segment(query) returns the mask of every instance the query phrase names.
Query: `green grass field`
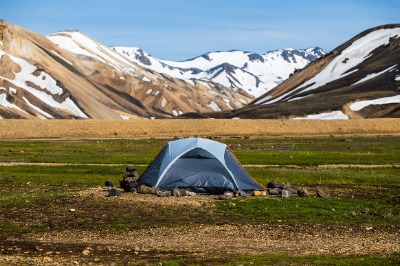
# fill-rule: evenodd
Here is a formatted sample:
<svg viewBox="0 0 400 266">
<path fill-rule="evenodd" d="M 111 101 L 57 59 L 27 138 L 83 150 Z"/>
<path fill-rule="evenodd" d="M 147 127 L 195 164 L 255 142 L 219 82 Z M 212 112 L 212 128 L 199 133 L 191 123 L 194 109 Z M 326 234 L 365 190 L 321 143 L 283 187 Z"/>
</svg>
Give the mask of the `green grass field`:
<svg viewBox="0 0 400 266">
<path fill-rule="evenodd" d="M 117 208 L 116 203 L 112 201 L 106 202 L 106 206 L 100 206 L 95 202 L 88 202 L 88 208 L 100 209 L 116 209 L 107 219 L 87 213 L 76 214 L 73 221 L 63 217 L 54 217 L 54 224 L 38 223 L 22 223 L 19 216 L 34 217 L 38 216 L 31 210 L 38 209 L 45 215 L 51 215 L 51 210 L 61 207 L 75 207 L 71 200 L 76 192 L 103 185 L 105 180 L 111 180 L 117 184 L 127 165 L 136 165 L 140 174 L 169 141 L 164 139 L 133 140 L 129 139 L 95 140 L 34 140 L 0 141 L 0 234 L 0 238 L 6 239 L 9 234 L 16 236 L 29 232 L 39 233 L 54 230 L 81 228 L 96 228 L 96 230 L 121 230 L 141 228 L 152 226 L 182 226 L 193 223 L 206 224 L 219 224 L 223 223 L 248 224 L 278 223 L 283 224 L 315 224 L 388 227 L 400 225 L 400 137 L 359 137 L 350 139 L 324 138 L 220 139 L 225 142 L 251 175 L 265 186 L 271 180 L 276 180 L 281 183 L 289 182 L 295 187 L 306 187 L 311 191 L 319 187 L 331 195 L 327 198 L 303 198 L 295 197 L 277 200 L 270 197 L 264 198 L 234 198 L 234 206 L 228 201 L 217 201 L 213 203 L 217 211 L 212 212 L 197 209 L 187 210 L 176 208 L 173 212 L 156 208 L 144 211 L 139 208 Z M 255 265 L 271 264 L 279 265 L 286 261 L 295 264 L 331 264 L 336 260 L 350 264 L 383 265 L 399 261 L 399 257 L 364 256 L 360 257 L 312 256 L 302 256 L 267 255 L 251 257 Z M 188 264 L 182 260 L 165 261 L 165 265 L 175 265 Z M 240 264 L 247 265 L 248 258 L 234 258 Z M 161 213 L 163 217 L 156 222 L 151 218 Z M 371 211 L 367 214 L 360 213 L 367 208 Z M 132 224 L 132 217 L 140 217 Z M 336 265 L 348 265 L 344 263 Z"/>
</svg>

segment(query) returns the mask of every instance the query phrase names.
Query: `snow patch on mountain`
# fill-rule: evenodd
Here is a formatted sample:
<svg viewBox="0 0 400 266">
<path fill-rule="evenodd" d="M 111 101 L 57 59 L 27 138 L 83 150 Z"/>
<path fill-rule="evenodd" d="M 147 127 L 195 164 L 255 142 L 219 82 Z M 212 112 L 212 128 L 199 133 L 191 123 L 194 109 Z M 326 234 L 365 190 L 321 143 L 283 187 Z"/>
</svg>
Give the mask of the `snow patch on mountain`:
<svg viewBox="0 0 400 266">
<path fill-rule="evenodd" d="M 158 59 L 150 55 L 139 48 L 133 47 L 124 47 L 118 46 L 111 48 L 122 55 L 126 56 L 132 61 L 140 65 L 161 73 L 167 74 L 175 78 L 181 79 L 189 83 L 193 83 L 193 81 L 212 81 L 233 89 L 241 88 L 253 96 L 257 97 L 267 92 L 285 80 L 295 71 L 304 67 L 310 62 L 318 58 L 326 53 L 323 49 L 319 48 L 299 49 L 287 49 L 272 51 L 262 54 L 241 51 L 211 52 L 195 58 L 179 62 Z"/>
<path fill-rule="evenodd" d="M 371 105 L 376 105 L 393 104 L 400 103 L 400 95 L 395 95 L 397 96 L 379 98 L 379 99 L 370 100 L 360 101 L 352 104 L 348 107 L 353 111 L 359 111 L 364 108 Z"/>
<path fill-rule="evenodd" d="M 299 117 L 293 118 L 291 119 L 298 120 L 345 120 L 349 119 L 349 117 L 341 111 L 331 111 L 333 112 L 329 112 L 317 114 L 312 114 L 308 115 L 305 117 Z"/>
<path fill-rule="evenodd" d="M 339 55 L 332 60 L 327 67 L 326 67 L 318 74 L 314 77 L 298 87 L 303 92 L 310 91 L 345 76 L 350 71 L 365 60 L 375 48 L 389 43 L 389 39 L 396 36 L 400 37 L 400 28 L 395 28 L 391 29 L 382 29 L 374 31 L 366 35 L 355 41 Z"/>
<path fill-rule="evenodd" d="M 370 74 L 353 84 L 353 85 L 361 83 L 374 78 L 384 73 L 389 71 L 389 72 L 395 69 L 396 69 L 397 64 L 395 65 L 390 67 L 384 70 L 377 73 Z"/>
<path fill-rule="evenodd" d="M 80 117 L 87 118 L 87 117 L 68 96 L 63 102 L 59 102 L 54 99 L 52 95 L 62 95 L 64 91 L 51 76 L 43 71 L 42 70 L 38 76 L 32 74 L 37 70 L 36 66 L 32 65 L 24 59 L 19 58 L 0 50 L 0 57 L 7 55 L 13 62 L 17 64 L 21 67 L 21 71 L 17 73 L 14 71 L 15 79 L 9 79 L 5 77 L 1 77 L 1 78 L 10 82 L 16 86 L 21 88 L 27 91 L 36 97 L 50 106 L 60 109 L 64 109 L 68 110 L 76 115 Z M 36 89 L 28 85 L 30 82 L 41 88 L 41 90 Z M 6 106 L 6 102 L 3 104 L 0 105 Z"/>
<path fill-rule="evenodd" d="M 115 68 L 121 71 L 126 72 L 129 67 L 135 69 L 137 67 L 133 64 L 123 56 L 108 47 L 103 45 L 99 43 L 82 33 L 78 31 L 62 31 L 47 36 L 48 39 L 62 48 L 71 52 L 75 54 L 86 56 L 93 58 L 105 64 L 110 64 Z"/>
<path fill-rule="evenodd" d="M 29 102 L 29 100 L 27 98 L 23 97 L 23 99 L 27 104 L 30 107 L 37 111 L 43 115 L 47 118 L 54 118 L 53 116 L 42 110 L 36 106 Z"/>
</svg>

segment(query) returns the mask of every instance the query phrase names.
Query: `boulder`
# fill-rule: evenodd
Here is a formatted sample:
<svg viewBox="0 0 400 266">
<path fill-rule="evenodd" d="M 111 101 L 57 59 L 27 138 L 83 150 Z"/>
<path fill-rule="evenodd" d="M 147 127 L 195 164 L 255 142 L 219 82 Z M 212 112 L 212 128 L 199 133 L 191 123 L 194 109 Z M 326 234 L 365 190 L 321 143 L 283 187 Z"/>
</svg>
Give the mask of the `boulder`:
<svg viewBox="0 0 400 266">
<path fill-rule="evenodd" d="M 108 187 L 114 187 L 114 185 L 112 181 L 107 180 L 106 182 L 105 180 L 105 186 Z"/>
<path fill-rule="evenodd" d="M 237 194 L 238 196 L 242 197 L 246 197 L 249 195 L 244 191 L 239 190 Z"/>
<path fill-rule="evenodd" d="M 171 191 L 158 191 L 156 192 L 157 196 L 162 197 L 168 197 L 172 196 L 172 195 Z"/>
<path fill-rule="evenodd" d="M 136 182 L 124 179 L 119 181 L 120 183 L 120 187 L 126 192 L 131 192 L 137 189 L 138 187 L 138 183 Z"/>
<path fill-rule="evenodd" d="M 271 195 L 281 195 L 281 189 L 277 188 L 269 188 L 268 190 L 268 194 Z"/>
<path fill-rule="evenodd" d="M 309 191 L 305 188 L 301 188 L 297 190 L 297 195 L 300 197 L 309 197 L 310 195 Z"/>
<path fill-rule="evenodd" d="M 252 193 L 252 195 L 256 197 L 264 196 L 268 195 L 266 193 L 266 191 L 262 191 L 254 190 Z"/>
<path fill-rule="evenodd" d="M 277 182 L 276 180 L 272 180 L 267 184 L 267 188 L 273 188 L 271 189 L 276 188 L 278 187 Z"/>
<path fill-rule="evenodd" d="M 111 189 L 107 192 L 109 192 L 107 196 L 110 197 L 117 196 L 121 196 L 122 194 L 120 191 L 114 188 Z"/>
<path fill-rule="evenodd" d="M 229 194 L 222 194 L 224 195 L 219 195 L 218 198 L 220 200 L 230 200 L 233 196 Z"/>
<path fill-rule="evenodd" d="M 281 191 L 281 197 L 284 198 L 288 198 L 293 194 L 292 191 L 284 189 Z"/>
<path fill-rule="evenodd" d="M 156 190 L 154 188 L 143 185 L 142 185 L 138 188 L 138 192 L 145 194 L 156 194 Z"/>
</svg>

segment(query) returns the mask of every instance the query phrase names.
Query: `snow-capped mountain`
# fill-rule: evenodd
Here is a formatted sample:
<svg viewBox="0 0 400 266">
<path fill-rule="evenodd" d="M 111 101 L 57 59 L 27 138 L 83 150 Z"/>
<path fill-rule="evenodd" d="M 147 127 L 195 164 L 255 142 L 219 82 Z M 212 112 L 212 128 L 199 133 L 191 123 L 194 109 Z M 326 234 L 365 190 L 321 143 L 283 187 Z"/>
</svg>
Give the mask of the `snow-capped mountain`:
<svg viewBox="0 0 400 266">
<path fill-rule="evenodd" d="M 216 52 L 211 52 L 189 60 L 178 62 L 157 59 L 137 47 L 111 47 L 121 54 L 126 56 L 132 61 L 140 65 L 161 73 L 167 74 L 173 77 L 191 82 L 192 80 L 211 81 L 233 89 L 240 88 L 252 95 L 257 97 L 267 92 L 284 81 L 294 72 L 305 67 L 309 63 L 315 60 L 326 53 L 323 49 L 319 48 L 299 49 L 286 49 L 268 52 L 264 54 L 260 54 L 240 51 Z"/>
<path fill-rule="evenodd" d="M 233 90 L 211 81 L 195 81 L 187 82 L 143 67 L 131 61 L 127 58 L 79 31 L 62 31 L 46 37 L 0 20 L 0 118 L 38 118 L 42 119 L 65 118 L 127 119 L 137 117 L 161 117 L 174 116 L 188 112 L 204 112 L 230 110 L 241 107 L 255 98 L 240 89 Z"/>
<path fill-rule="evenodd" d="M 400 24 L 391 24 L 370 29 L 361 33 L 323 57 L 293 75 L 274 89 L 258 98 L 248 106 L 224 115 L 228 117 L 275 118 L 312 119 L 337 119 L 391 117 L 400 117 Z"/>
</svg>

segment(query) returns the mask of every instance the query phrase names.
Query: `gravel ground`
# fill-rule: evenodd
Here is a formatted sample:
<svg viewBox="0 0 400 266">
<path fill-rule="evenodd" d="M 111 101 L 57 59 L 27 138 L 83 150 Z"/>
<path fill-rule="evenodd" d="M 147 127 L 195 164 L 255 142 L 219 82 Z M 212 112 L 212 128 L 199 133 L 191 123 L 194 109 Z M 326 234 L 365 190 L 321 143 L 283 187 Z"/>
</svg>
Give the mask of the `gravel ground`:
<svg viewBox="0 0 400 266">
<path fill-rule="evenodd" d="M 400 134 L 400 119 L 370 119 L 348 120 L 310 120 L 306 121 L 290 120 L 222 120 L 212 119 L 194 120 L 190 119 L 184 120 L 159 120 L 138 119 L 126 121 L 101 120 L 0 120 L 0 139 L 52 138 L 141 138 L 162 137 L 169 138 L 176 137 L 199 136 L 305 136 L 332 135 L 339 135 Z"/>
<path fill-rule="evenodd" d="M 124 232 L 88 230 L 71 230 L 57 231 L 39 234 L 26 234 L 22 236 L 0 240 L 0 248 L 2 252 L 0 259 L 0 265 L 18 265 L 28 262 L 29 265 L 77 265 L 90 264 L 111 265 L 114 260 L 119 259 L 123 261 L 139 261 L 144 259 L 157 262 L 162 259 L 185 257 L 203 259 L 213 257 L 231 258 L 242 254 L 259 254 L 322 255 L 388 255 L 400 252 L 400 226 L 384 227 L 325 225 L 301 225 L 267 224 L 258 225 L 234 225 L 230 224 L 212 225 L 201 224 L 172 227 L 151 227 L 143 229 L 134 229 Z M 181 206 L 187 208 L 203 208 L 212 213 L 214 207 L 212 203 L 216 200 L 216 196 L 202 196 L 161 198 L 156 196 L 133 193 L 125 193 L 120 197 L 105 198 L 106 191 L 102 188 L 93 188 L 79 193 L 79 198 L 84 201 L 89 198 L 101 201 L 108 200 L 117 201 L 119 205 L 128 204 L 139 206 L 159 206 L 164 208 Z M 340 191 L 330 191 L 330 193 L 340 194 Z"/>
</svg>

